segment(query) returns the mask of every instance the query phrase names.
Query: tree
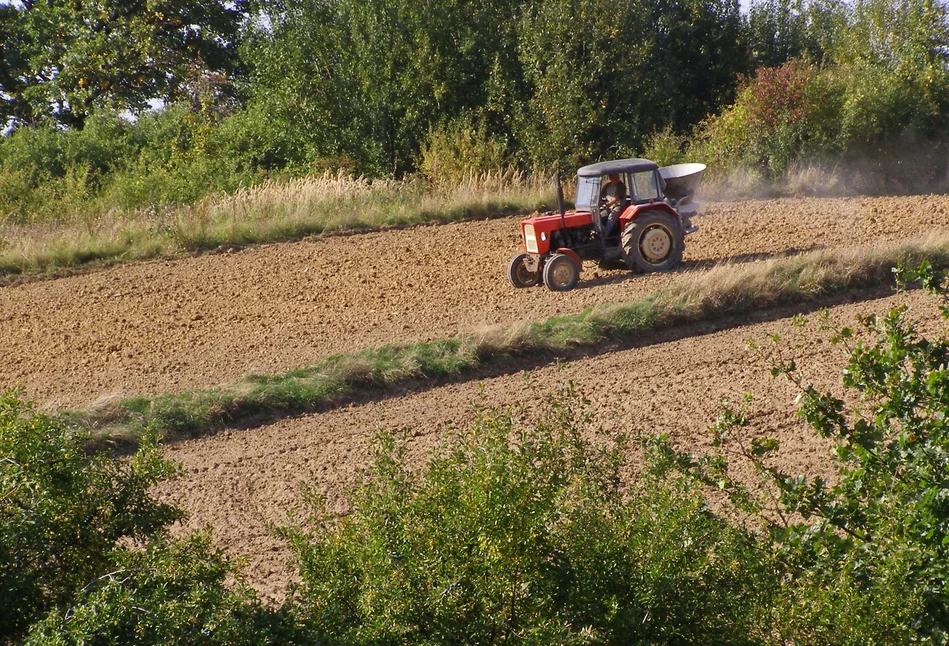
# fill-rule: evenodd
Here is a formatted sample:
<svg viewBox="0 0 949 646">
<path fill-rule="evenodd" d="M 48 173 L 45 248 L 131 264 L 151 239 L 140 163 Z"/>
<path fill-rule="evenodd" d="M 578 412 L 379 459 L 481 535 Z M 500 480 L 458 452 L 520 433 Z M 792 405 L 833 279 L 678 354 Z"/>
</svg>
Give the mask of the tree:
<svg viewBox="0 0 949 646">
<path fill-rule="evenodd" d="M 256 6 L 244 50 L 255 92 L 248 107 L 259 117 L 245 123 L 249 145 L 266 165 L 303 164 L 344 155 L 355 160 L 358 172 L 376 176 L 397 176 L 414 169 L 417 155 L 431 128 L 452 121 L 471 110 L 490 126 L 491 134 L 506 132 L 508 115 L 517 97 L 519 76 L 514 27 L 522 3 L 497 0 L 429 0 L 420 3 L 407 0 L 281 0 Z"/>
<path fill-rule="evenodd" d="M 649 18 L 655 43 L 647 68 L 656 91 L 653 108 L 649 113 L 653 131 L 669 125 L 683 133 L 703 119 L 717 112 L 734 98 L 739 75 L 751 69 L 744 37 L 742 21 L 737 0 L 666 0 L 649 4 L 652 10 Z"/>
<path fill-rule="evenodd" d="M 834 52 L 834 59 L 847 75 L 849 99 L 845 105 L 842 126 L 846 137 L 859 144 L 878 144 L 908 134 L 945 138 L 949 119 L 949 38 L 949 8 L 945 3 L 932 0 L 860 0 L 852 9 L 847 30 L 843 32 Z"/>
<path fill-rule="evenodd" d="M 554 0 L 550 2 L 533 3 L 519 22 L 519 44 L 522 64 L 531 95 L 517 124 L 516 135 L 526 156 L 537 165 L 548 166 L 561 159 L 570 167 L 597 157 L 618 155 L 621 148 L 649 132 L 644 113 L 653 94 L 649 89 L 650 73 L 647 66 L 654 42 L 650 37 L 645 6 L 636 0 L 576 2 L 572 0 Z"/>
<path fill-rule="evenodd" d="M 256 166 L 268 169 L 305 168 L 319 158 L 340 156 L 359 157 L 357 150 L 374 143 L 360 136 L 361 99 L 356 93 L 353 81 L 351 46 L 347 31 L 341 22 L 336 1 L 279 0 L 254 3 L 241 47 L 241 57 L 247 63 L 250 94 L 245 112 L 234 115 L 224 127 L 235 131 L 230 138 L 240 154 Z"/>
<path fill-rule="evenodd" d="M 0 117 L 7 123 L 32 124 L 49 117 L 64 126 L 81 128 L 91 111 L 101 107 L 141 111 L 153 100 L 172 101 L 210 84 L 223 85 L 218 75 L 230 75 L 238 69 L 236 45 L 246 1 L 204 0 L 198 3 L 185 0 L 137 0 L 133 2 L 118 0 L 28 0 L 0 7 L 0 34 L 3 38 L 3 64 L 0 68 Z"/>
<path fill-rule="evenodd" d="M 808 50 L 807 43 L 807 33 L 808 29 L 806 9 L 803 0 L 761 0 L 752 4 L 749 9 L 747 29 L 750 52 L 756 67 L 778 67 L 794 59 L 802 57 Z"/>
<path fill-rule="evenodd" d="M 244 127 L 246 147 L 267 164 L 312 164 L 321 158 L 352 157 L 359 173 L 394 177 L 412 171 L 431 134 L 454 128 L 483 132 L 485 141 L 502 144 L 526 163 L 546 166 L 559 159 L 573 161 L 634 152 L 651 132 L 670 125 L 682 132 L 732 98 L 737 74 L 748 70 L 736 0 L 591 1 L 473 0 L 282 0 L 257 5 L 244 51 L 256 89 Z"/>
<path fill-rule="evenodd" d="M 669 126 L 683 132 L 731 99 L 739 73 L 747 70 L 737 1 L 725 0 L 690 0 L 652 3 L 639 0 L 576 2 L 572 0 L 553 0 L 532 5 L 520 22 L 519 37 L 522 64 L 531 95 L 517 126 L 519 142 L 533 160 L 543 166 L 560 159 L 572 165 L 592 159 L 629 154 L 641 148 L 649 134 Z"/>
</svg>

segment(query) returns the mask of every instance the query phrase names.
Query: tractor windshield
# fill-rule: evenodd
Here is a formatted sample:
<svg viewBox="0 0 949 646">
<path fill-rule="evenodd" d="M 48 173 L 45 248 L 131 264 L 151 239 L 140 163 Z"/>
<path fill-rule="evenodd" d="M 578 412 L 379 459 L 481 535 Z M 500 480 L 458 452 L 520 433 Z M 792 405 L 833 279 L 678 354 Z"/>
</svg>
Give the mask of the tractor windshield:
<svg viewBox="0 0 949 646">
<path fill-rule="evenodd" d="M 595 213 L 598 207 L 601 177 L 577 177 L 577 194 L 575 204 L 576 211 L 587 211 Z"/>
<path fill-rule="evenodd" d="M 639 172 L 633 174 L 633 179 L 637 201 L 656 200 L 661 198 L 657 178 L 657 173 L 653 171 Z"/>
</svg>

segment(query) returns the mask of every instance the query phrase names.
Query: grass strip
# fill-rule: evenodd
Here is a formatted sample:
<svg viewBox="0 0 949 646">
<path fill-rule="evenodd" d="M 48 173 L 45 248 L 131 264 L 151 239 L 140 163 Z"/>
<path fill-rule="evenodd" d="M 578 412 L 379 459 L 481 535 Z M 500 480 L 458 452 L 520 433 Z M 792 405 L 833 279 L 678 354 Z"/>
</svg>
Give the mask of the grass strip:
<svg viewBox="0 0 949 646">
<path fill-rule="evenodd" d="M 363 231 L 422 223 L 438 223 L 530 213 L 556 202 L 549 178 L 510 171 L 477 175 L 450 186 L 432 186 L 420 181 L 373 181 L 336 175 L 315 176 L 282 182 L 270 182 L 240 190 L 232 195 L 212 195 L 195 204 L 161 209 L 111 210 L 73 215 L 61 221 L 21 224 L 0 219 L 0 278 L 54 275 L 76 268 L 107 265 L 243 245 L 298 240 L 308 236 L 345 231 Z"/>
<path fill-rule="evenodd" d="M 158 429 L 168 439 L 193 437 L 228 426 L 249 424 L 258 419 L 317 411 L 363 394 L 416 380 L 440 380 L 500 364 L 512 357 L 541 353 L 551 353 L 631 338 L 667 327 L 723 318 L 780 305 L 814 302 L 843 292 L 888 284 L 892 268 L 899 263 L 915 264 L 927 259 L 937 268 L 949 268 L 949 234 L 883 247 L 852 249 L 830 249 L 761 262 L 720 265 L 703 272 L 687 273 L 647 297 L 633 301 L 595 306 L 574 314 L 555 317 L 543 322 L 494 327 L 455 338 L 421 343 L 386 345 L 351 354 L 331 356 L 312 366 L 277 375 L 252 375 L 224 388 L 128 399 L 104 407 L 63 414 L 71 421 L 93 430 L 94 439 L 107 443 L 134 444 L 147 426 Z"/>
</svg>

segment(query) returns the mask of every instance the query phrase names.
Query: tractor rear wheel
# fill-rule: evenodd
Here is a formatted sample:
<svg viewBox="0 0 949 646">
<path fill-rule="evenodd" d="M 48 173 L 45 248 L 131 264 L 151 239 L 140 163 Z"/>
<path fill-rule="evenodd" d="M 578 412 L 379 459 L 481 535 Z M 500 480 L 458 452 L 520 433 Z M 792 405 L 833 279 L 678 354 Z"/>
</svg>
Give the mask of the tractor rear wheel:
<svg viewBox="0 0 949 646">
<path fill-rule="evenodd" d="M 621 242 L 626 265 L 631 269 L 638 269 L 644 272 L 666 271 L 675 268 L 680 262 L 683 254 L 684 240 L 679 224 L 673 216 L 660 211 L 647 211 L 637 217 L 626 226 L 623 232 Z"/>
<path fill-rule="evenodd" d="M 580 269 L 572 258 L 565 254 L 554 254 L 547 261 L 543 270 L 543 276 L 544 282 L 550 290 L 563 292 L 571 290 L 578 284 Z"/>
<path fill-rule="evenodd" d="M 540 268 L 538 263 L 535 258 L 533 265 L 534 269 L 531 269 L 529 262 L 531 258 L 528 254 L 523 253 L 514 257 L 510 262 L 508 266 L 508 277 L 510 284 L 516 288 L 522 288 L 535 286 L 540 282 L 541 276 Z"/>
</svg>

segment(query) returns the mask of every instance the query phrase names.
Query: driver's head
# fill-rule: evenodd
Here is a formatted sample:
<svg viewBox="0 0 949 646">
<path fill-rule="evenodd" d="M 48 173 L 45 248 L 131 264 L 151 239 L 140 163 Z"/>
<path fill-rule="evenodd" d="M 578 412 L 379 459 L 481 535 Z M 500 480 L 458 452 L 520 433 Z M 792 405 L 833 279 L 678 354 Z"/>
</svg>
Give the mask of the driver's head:
<svg viewBox="0 0 949 646">
<path fill-rule="evenodd" d="M 619 180 L 619 175 L 615 173 L 613 174 L 609 174 L 608 177 L 608 181 L 612 183 L 618 182 Z"/>
</svg>

